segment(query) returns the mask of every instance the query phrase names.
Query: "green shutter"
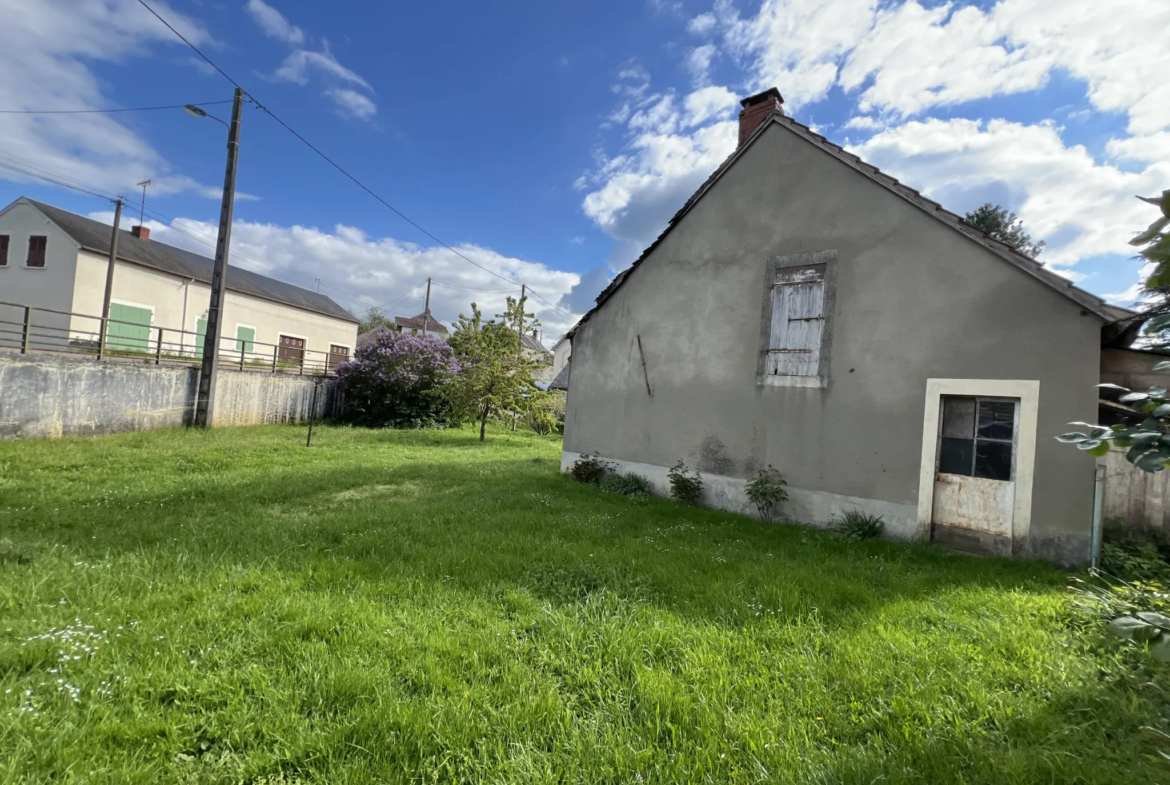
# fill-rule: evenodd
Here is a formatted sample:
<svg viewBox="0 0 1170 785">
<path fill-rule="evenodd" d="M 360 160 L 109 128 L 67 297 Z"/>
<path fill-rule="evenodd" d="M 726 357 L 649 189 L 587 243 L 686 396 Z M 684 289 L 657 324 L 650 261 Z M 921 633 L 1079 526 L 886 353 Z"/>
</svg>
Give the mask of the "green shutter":
<svg viewBox="0 0 1170 785">
<path fill-rule="evenodd" d="M 254 351 L 255 329 L 250 327 L 237 326 L 236 343 L 236 351 L 245 352 L 250 353 Z"/>
<path fill-rule="evenodd" d="M 197 354 L 202 355 L 204 346 L 204 337 L 206 333 L 207 325 L 207 319 L 201 317 L 197 319 L 196 328 L 196 346 Z"/>
<path fill-rule="evenodd" d="M 147 351 L 149 347 L 150 328 L 152 313 L 150 309 L 114 303 L 110 307 L 110 321 L 107 332 L 107 348 L 117 351 Z"/>
</svg>

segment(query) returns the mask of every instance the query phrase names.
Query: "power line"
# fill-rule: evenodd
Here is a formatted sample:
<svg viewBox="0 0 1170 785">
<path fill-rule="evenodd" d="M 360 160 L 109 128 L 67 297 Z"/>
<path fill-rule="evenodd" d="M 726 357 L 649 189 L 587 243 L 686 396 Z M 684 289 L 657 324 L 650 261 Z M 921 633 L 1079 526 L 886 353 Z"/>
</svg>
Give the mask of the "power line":
<svg viewBox="0 0 1170 785">
<path fill-rule="evenodd" d="M 187 104 L 175 105 L 126 108 L 41 110 L 0 110 L 0 114 L 26 114 L 33 115 L 66 114 L 107 113 L 114 113 L 148 111 L 175 109 L 183 109 Z M 189 104 L 196 106 L 204 106 L 231 103 L 230 99 Z"/>
<path fill-rule="evenodd" d="M 259 101 L 221 68 L 194 45 L 159 14 L 144 0 L 137 1 L 168 28 L 200 57 L 236 87 L 240 88 L 259 109 L 267 114 L 290 133 L 338 171 L 379 202 L 429 238 L 469 263 L 502 280 L 513 284 L 513 280 L 480 264 L 454 248 L 411 219 L 384 199 L 314 145 Z"/>
<path fill-rule="evenodd" d="M 458 291 L 477 293 L 505 293 L 514 291 L 514 287 L 505 289 L 481 289 L 470 287 L 464 287 L 445 283 L 437 280 L 432 280 L 434 284 L 441 287 Z M 520 286 L 518 284 L 514 286 Z"/>
</svg>

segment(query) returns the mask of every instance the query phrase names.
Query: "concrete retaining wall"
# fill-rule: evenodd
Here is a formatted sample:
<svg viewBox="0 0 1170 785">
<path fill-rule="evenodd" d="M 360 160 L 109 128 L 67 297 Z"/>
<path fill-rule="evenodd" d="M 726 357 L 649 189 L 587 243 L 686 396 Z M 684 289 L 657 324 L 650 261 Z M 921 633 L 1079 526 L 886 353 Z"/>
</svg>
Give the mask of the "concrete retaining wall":
<svg viewBox="0 0 1170 785">
<path fill-rule="evenodd" d="M 150 364 L 121 360 L 96 361 L 84 358 L 39 354 L 24 355 L 0 353 L 0 439 L 45 438 L 79 435 L 94 435 L 188 425 L 192 421 L 200 371 L 196 368 Z M 317 378 L 220 369 L 217 380 L 214 424 L 218 426 L 307 421 Z M 332 379 L 322 382 L 317 395 L 316 418 L 326 418 L 340 412 L 341 398 Z"/>
</svg>

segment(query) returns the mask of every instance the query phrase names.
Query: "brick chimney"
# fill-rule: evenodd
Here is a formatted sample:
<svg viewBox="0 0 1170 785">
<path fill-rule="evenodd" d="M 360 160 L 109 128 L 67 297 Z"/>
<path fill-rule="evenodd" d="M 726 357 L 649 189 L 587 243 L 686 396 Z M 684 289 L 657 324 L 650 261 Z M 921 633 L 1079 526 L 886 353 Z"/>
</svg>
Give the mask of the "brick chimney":
<svg viewBox="0 0 1170 785">
<path fill-rule="evenodd" d="M 150 232 L 150 228 L 143 226 L 133 226 L 131 229 L 131 234 L 136 237 L 142 240 L 149 240 Z"/>
<path fill-rule="evenodd" d="M 744 99 L 740 103 L 743 108 L 739 115 L 739 143 L 741 147 L 761 123 L 773 112 L 782 113 L 782 107 L 783 99 L 778 89 L 774 87 Z"/>
</svg>

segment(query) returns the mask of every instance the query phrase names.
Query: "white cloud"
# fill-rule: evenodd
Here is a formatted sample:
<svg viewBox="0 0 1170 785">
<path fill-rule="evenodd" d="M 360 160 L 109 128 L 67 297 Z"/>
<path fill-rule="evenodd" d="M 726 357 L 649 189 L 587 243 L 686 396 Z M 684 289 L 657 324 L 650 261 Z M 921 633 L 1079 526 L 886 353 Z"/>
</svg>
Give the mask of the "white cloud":
<svg viewBox="0 0 1170 785">
<path fill-rule="evenodd" d="M 1170 161 L 1152 165 L 1142 172 L 1127 172 L 1110 165 L 1097 163 L 1082 145 L 1066 146 L 1053 123 L 1027 125 L 1000 120 L 982 121 L 933 119 L 912 122 L 880 132 L 851 151 L 959 212 L 982 202 L 986 193 L 1007 194 L 1032 236 L 1050 241 L 1040 259 L 1047 264 L 1066 267 L 1095 254 L 1132 254 L 1125 240 L 1149 224 L 1149 208 L 1134 195 L 1160 192 L 1170 180 Z"/>
<path fill-rule="evenodd" d="M 865 115 L 858 115 L 850 118 L 844 125 L 844 128 L 851 129 L 868 130 L 872 130 L 884 128 L 886 124 L 871 116 Z"/>
<path fill-rule="evenodd" d="M 687 95 L 684 101 L 687 114 L 684 122 L 686 126 L 693 126 L 702 124 L 714 118 L 720 119 L 731 110 L 738 106 L 739 100 L 736 95 L 726 88 L 711 86 L 699 89 Z"/>
<path fill-rule="evenodd" d="M 326 95 L 336 103 L 338 110 L 343 116 L 349 116 L 361 119 L 369 119 L 377 113 L 377 107 L 375 103 L 364 95 L 348 88 L 337 88 L 326 91 Z"/>
<path fill-rule="evenodd" d="M 686 60 L 686 66 L 696 84 L 703 85 L 709 81 L 709 73 L 713 60 L 717 54 L 717 50 L 714 44 L 706 44 L 693 48 L 689 53 Z"/>
<path fill-rule="evenodd" d="M 1110 140 L 1107 145 L 1107 151 L 1110 156 L 1119 159 L 1154 162 L 1161 161 L 1170 161 L 1170 131 L 1163 131 L 1152 134 Z"/>
<path fill-rule="evenodd" d="M 715 28 L 717 21 L 714 14 L 709 12 L 697 15 L 689 21 L 687 28 L 689 32 L 698 35 L 705 35 Z"/>
<path fill-rule="evenodd" d="M 289 55 L 274 74 L 274 78 L 281 81 L 289 81 L 303 86 L 308 84 L 310 73 L 315 71 L 347 83 L 353 84 L 370 89 L 368 82 L 355 72 L 341 65 L 326 47 L 322 52 L 316 52 L 298 48 Z"/>
<path fill-rule="evenodd" d="M 109 0 L 99 3 L 79 3 L 66 0 L 0 0 L 0 74 L 0 107 L 27 110 L 105 108 L 113 104 L 92 69 L 92 63 L 126 64 L 162 45 L 182 47 L 173 34 L 134 0 Z M 155 196 L 190 190 L 219 199 L 220 190 L 180 174 L 144 138 L 120 121 L 116 115 L 86 114 L 28 115 L 0 114 L 0 136 L 6 158 L 69 176 L 108 192 L 133 192 L 135 183 L 150 178 Z M 155 8 L 195 45 L 215 45 L 208 32 L 195 21 L 159 2 Z M 0 177 L 23 182 L 29 179 L 0 168 Z"/>
<path fill-rule="evenodd" d="M 269 37 L 281 40 L 292 45 L 299 45 L 305 41 L 304 33 L 300 28 L 293 25 L 276 9 L 261 0 L 249 0 L 245 8 L 254 21 Z"/>
<path fill-rule="evenodd" d="M 459 252 L 492 270 L 518 281 L 510 291 L 507 282 L 477 268 L 444 247 L 423 246 L 390 238 L 371 237 L 357 227 L 338 224 L 329 231 L 314 227 L 274 225 L 237 220 L 233 224 L 230 264 L 309 289 L 316 288 L 315 276 L 322 277 L 321 292 L 359 314 L 372 305 L 392 303 L 423 283 L 416 295 L 387 310 L 393 315 L 414 315 L 422 311 L 426 277 L 432 277 L 431 308 L 435 317 L 449 326 L 475 301 L 488 318 L 502 311 L 507 295 L 518 296 L 520 281 L 527 284 L 550 302 L 564 309 L 581 298 L 566 298 L 583 279 L 579 274 L 554 270 L 541 263 L 517 259 L 474 244 L 455 245 Z M 217 221 L 179 218 L 169 225 L 149 221 L 152 240 L 168 243 L 211 257 L 218 228 Z M 551 338 L 571 327 L 584 310 L 567 317 L 532 298 L 529 303 Z M 112 224 L 112 212 L 90 214 L 94 218 Z"/>
</svg>

